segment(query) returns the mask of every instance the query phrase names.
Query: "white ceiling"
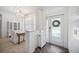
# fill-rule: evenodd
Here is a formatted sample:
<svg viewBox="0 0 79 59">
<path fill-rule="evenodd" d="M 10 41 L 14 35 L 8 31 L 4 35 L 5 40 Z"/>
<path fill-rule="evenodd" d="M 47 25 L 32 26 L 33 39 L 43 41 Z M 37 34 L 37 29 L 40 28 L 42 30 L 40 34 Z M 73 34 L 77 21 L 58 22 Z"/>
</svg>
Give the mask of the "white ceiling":
<svg viewBox="0 0 79 59">
<path fill-rule="evenodd" d="M 18 12 L 18 10 L 21 10 L 25 12 L 26 13 L 32 12 L 33 11 L 37 9 L 37 7 L 34 7 L 30 6 L 32 7 L 26 6 L 0 6 L 0 10 L 6 11 L 14 13 Z"/>
<path fill-rule="evenodd" d="M 63 8 L 60 6 L 0 6 L 0 10 L 7 11 L 13 13 L 15 13 L 19 11 L 17 10 L 22 10 L 22 12 L 26 13 L 26 14 L 35 10 L 40 9 L 45 9 L 43 10 L 47 9 L 51 9 L 52 7 L 52 9 L 57 8 Z"/>
</svg>

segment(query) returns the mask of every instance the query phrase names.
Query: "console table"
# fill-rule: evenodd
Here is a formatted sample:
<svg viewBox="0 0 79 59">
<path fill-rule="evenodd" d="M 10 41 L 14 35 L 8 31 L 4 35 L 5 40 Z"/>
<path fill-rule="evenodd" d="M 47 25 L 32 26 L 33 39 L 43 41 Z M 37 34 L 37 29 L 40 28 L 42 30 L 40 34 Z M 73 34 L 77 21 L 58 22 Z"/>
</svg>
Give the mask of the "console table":
<svg viewBox="0 0 79 59">
<path fill-rule="evenodd" d="M 24 37 L 25 33 L 23 32 L 16 32 L 16 33 L 18 37 L 18 44 L 20 44 L 20 37 L 23 36 L 23 40 L 24 42 Z"/>
</svg>

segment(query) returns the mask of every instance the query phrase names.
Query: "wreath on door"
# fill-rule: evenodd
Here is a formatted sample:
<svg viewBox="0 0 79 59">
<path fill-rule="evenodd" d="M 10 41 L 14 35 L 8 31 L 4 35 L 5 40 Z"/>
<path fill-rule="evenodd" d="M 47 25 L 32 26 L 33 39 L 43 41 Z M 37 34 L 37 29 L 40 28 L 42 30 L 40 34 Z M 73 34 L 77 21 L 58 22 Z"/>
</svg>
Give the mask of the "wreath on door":
<svg viewBox="0 0 79 59">
<path fill-rule="evenodd" d="M 55 27 L 59 27 L 60 23 L 60 21 L 58 20 L 54 20 L 52 23 L 53 26 Z"/>
</svg>

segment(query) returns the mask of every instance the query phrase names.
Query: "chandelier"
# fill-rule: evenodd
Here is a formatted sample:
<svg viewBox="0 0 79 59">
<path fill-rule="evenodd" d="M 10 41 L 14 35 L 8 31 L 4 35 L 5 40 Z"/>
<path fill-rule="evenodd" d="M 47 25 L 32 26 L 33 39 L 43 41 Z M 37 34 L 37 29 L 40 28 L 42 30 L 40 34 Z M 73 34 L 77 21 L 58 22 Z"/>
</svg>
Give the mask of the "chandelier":
<svg viewBox="0 0 79 59">
<path fill-rule="evenodd" d="M 30 8 L 20 7 L 19 6 L 16 10 L 16 17 L 19 19 L 24 19 L 27 15 L 32 14 L 36 12 L 37 11 Z"/>
</svg>

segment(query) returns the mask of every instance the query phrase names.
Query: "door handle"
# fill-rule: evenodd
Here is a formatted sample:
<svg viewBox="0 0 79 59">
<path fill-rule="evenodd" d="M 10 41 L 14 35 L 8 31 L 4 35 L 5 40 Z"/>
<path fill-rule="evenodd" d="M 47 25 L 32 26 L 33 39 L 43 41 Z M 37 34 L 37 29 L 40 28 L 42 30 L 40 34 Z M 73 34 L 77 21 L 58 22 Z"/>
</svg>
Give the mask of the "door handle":
<svg viewBox="0 0 79 59">
<path fill-rule="evenodd" d="M 48 28 L 51 29 L 51 27 Z"/>
</svg>

